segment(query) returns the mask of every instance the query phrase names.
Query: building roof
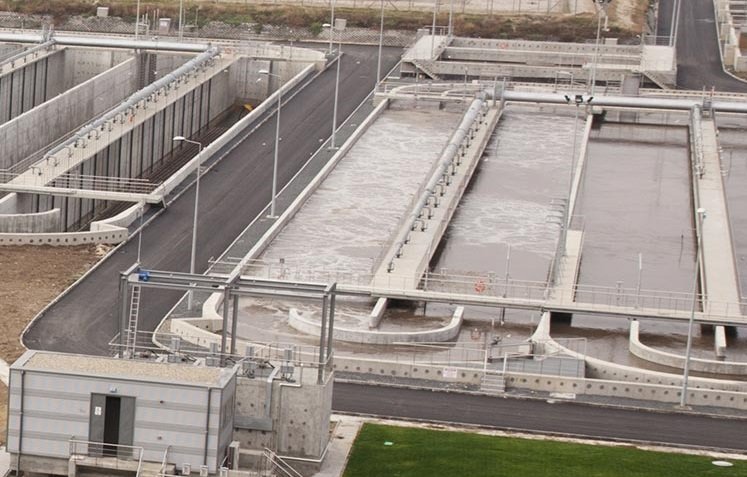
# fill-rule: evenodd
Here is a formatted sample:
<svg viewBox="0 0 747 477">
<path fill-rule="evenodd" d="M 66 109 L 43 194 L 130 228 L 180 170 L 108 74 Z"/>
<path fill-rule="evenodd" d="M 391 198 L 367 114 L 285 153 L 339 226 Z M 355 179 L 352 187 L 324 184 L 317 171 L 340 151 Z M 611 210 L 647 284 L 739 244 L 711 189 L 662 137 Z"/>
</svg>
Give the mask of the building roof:
<svg viewBox="0 0 747 477">
<path fill-rule="evenodd" d="M 62 374 L 107 377 L 105 378 L 167 383 L 203 387 L 212 387 L 223 388 L 236 372 L 236 368 L 207 367 L 198 365 L 177 363 L 163 363 L 151 361 L 118 359 L 116 358 L 58 353 L 29 350 L 10 367 L 18 370 L 49 372 Z"/>
</svg>

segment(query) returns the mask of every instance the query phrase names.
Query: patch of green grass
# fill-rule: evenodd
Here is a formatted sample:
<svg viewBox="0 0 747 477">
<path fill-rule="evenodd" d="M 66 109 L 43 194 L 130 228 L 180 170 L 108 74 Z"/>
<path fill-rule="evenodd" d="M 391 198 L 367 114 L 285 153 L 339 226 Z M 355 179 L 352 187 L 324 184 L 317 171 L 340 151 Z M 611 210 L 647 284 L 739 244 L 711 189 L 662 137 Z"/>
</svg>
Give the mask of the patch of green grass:
<svg viewBox="0 0 747 477">
<path fill-rule="evenodd" d="M 675 477 L 696 476 L 747 477 L 747 461 L 733 461 L 734 466 L 729 468 L 713 466 L 712 458 L 697 456 L 644 451 L 629 447 L 596 446 L 561 442 L 499 437 L 468 433 L 365 424 L 353 446 L 344 477 L 449 477 L 454 476 L 485 477 L 501 476 L 512 477 Z"/>
</svg>

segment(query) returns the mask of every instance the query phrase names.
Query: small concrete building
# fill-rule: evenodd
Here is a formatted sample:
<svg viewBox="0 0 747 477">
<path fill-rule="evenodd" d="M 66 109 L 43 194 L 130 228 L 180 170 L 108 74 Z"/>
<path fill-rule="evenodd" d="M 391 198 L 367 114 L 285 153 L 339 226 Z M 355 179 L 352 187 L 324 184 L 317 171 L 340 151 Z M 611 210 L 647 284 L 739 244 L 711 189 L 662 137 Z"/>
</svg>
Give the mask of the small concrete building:
<svg viewBox="0 0 747 477">
<path fill-rule="evenodd" d="M 233 435 L 237 366 L 228 368 L 74 355 L 33 351 L 27 351 L 10 369 L 7 449 L 11 456 L 11 469 L 17 472 L 75 476 L 76 468 L 91 474 L 112 475 L 104 469 L 137 470 L 138 465 L 148 465 L 157 472 L 180 470 L 188 463 L 194 473 L 204 468 L 213 475 L 224 464 Z M 163 462 L 173 463 L 167 469 L 160 469 Z"/>
</svg>

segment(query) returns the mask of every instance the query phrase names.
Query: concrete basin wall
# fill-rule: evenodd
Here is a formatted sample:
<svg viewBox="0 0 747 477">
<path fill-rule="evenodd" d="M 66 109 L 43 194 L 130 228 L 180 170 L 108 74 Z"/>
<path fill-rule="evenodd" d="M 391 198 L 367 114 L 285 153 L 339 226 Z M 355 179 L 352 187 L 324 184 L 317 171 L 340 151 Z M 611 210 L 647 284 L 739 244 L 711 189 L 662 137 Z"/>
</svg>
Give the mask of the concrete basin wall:
<svg viewBox="0 0 747 477">
<path fill-rule="evenodd" d="M 458 336 L 463 320 L 464 307 L 458 307 L 448 325 L 437 329 L 421 331 L 386 331 L 354 329 L 335 326 L 333 331 L 334 339 L 340 341 L 365 344 L 374 344 L 385 345 L 406 342 L 442 342 L 454 339 Z M 296 330 L 317 337 L 321 331 L 321 323 L 304 317 L 296 309 L 290 308 L 288 316 L 288 324 Z"/>
<path fill-rule="evenodd" d="M 60 214 L 60 209 L 53 209 L 45 212 L 22 214 L 0 214 L 0 233 L 32 233 L 59 232 L 61 219 Z"/>
<path fill-rule="evenodd" d="M 640 340 L 639 332 L 640 324 L 637 320 L 631 321 L 630 330 L 629 351 L 634 355 L 641 359 L 657 364 L 678 369 L 684 369 L 685 363 L 685 356 L 659 350 L 643 344 Z M 747 375 L 747 363 L 743 362 L 733 362 L 703 359 L 690 357 L 690 370 L 700 372 L 712 374 L 739 375 Z"/>
</svg>

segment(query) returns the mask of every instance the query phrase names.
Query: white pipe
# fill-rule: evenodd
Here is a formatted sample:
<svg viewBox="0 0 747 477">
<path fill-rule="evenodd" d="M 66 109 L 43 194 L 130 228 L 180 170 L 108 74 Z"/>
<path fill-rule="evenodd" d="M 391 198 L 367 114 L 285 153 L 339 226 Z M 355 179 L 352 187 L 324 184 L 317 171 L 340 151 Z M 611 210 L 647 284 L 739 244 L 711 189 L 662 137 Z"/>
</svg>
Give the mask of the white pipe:
<svg viewBox="0 0 747 477">
<path fill-rule="evenodd" d="M 593 106 L 622 107 L 652 109 L 667 109 L 687 111 L 696 106 L 702 106 L 702 100 L 688 99 L 677 99 L 611 96 L 584 96 L 584 101 Z M 545 93 L 510 91 L 503 91 L 502 96 L 505 101 L 563 104 L 568 104 L 567 96 L 557 93 Z M 723 112 L 738 113 L 747 113 L 747 102 L 713 101 L 711 105 L 712 109 Z M 575 93 L 568 93 L 572 104 Z M 492 96 L 493 91 L 485 90 L 487 94 Z"/>
<path fill-rule="evenodd" d="M 128 38 L 115 38 L 83 37 L 68 35 L 63 35 L 55 34 L 54 39 L 55 43 L 65 46 L 76 46 L 155 50 L 160 50 L 175 51 L 197 53 L 206 51 L 212 47 L 209 43 L 181 43 L 169 41 L 135 40 Z M 43 35 L 31 34 L 0 33 L 0 42 L 21 43 L 39 43 L 44 40 Z"/>
<path fill-rule="evenodd" d="M 59 145 L 48 152 L 44 157 L 49 157 L 53 156 L 68 146 L 69 143 L 77 141 L 83 138 L 92 131 L 102 126 L 119 115 L 124 114 L 130 109 L 135 107 L 139 102 L 144 100 L 152 94 L 165 87 L 182 76 L 190 72 L 219 55 L 220 51 L 217 47 L 213 47 L 189 61 L 171 73 L 162 77 L 158 80 L 133 94 L 118 106 L 79 130 L 67 141 Z"/>
</svg>

